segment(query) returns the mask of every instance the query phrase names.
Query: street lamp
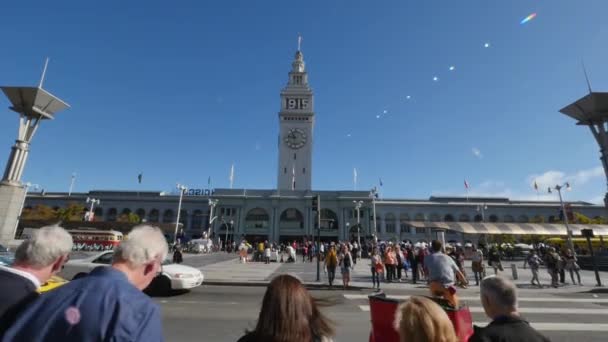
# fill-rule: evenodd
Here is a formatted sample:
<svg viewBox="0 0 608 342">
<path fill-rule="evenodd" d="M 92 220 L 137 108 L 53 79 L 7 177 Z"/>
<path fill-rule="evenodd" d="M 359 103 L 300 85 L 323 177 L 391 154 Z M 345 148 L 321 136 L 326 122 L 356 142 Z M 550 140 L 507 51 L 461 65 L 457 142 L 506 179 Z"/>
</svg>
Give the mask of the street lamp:
<svg viewBox="0 0 608 342">
<path fill-rule="evenodd" d="M 21 205 L 20 207 L 18 219 L 15 226 L 15 231 L 17 230 L 19 223 L 21 219 L 22 213 L 26 199 L 29 188 L 32 187 L 36 190 L 40 189 L 38 184 L 33 184 L 29 182 L 23 184 L 24 189 L 25 189 Z"/>
<path fill-rule="evenodd" d="M 378 239 L 377 235 L 377 231 L 376 212 L 376 208 L 375 203 L 376 199 L 378 196 L 377 188 L 375 187 L 373 188 L 372 188 L 369 195 L 372 199 L 373 214 L 374 236 L 374 244 L 377 244 L 377 239 Z"/>
<path fill-rule="evenodd" d="M 486 204 L 484 202 L 483 205 L 478 205 L 477 208 L 477 212 L 479 212 L 481 211 L 482 218 L 482 222 L 485 222 L 485 210 L 489 209 L 488 208 Z"/>
<path fill-rule="evenodd" d="M 89 211 L 85 217 L 85 221 L 91 222 L 92 220 L 93 222 L 94 214 L 94 206 L 100 204 L 100 200 L 99 199 L 91 198 L 87 197 L 86 202 L 87 203 L 91 203 Z"/>
<path fill-rule="evenodd" d="M 228 242 L 228 234 L 231 227 L 232 226 L 234 225 L 234 221 L 232 220 L 230 220 L 229 225 L 223 220 L 222 220 L 224 224 L 226 227 L 226 232 L 225 241 L 224 246 L 225 244 L 225 249 L 227 252 Z"/>
<path fill-rule="evenodd" d="M 565 182 L 564 184 L 555 186 L 554 189 L 558 191 L 561 209 L 563 214 L 564 222 L 566 227 L 567 233 L 567 241 L 568 247 L 572 252 L 575 256 L 575 251 L 572 239 L 572 232 L 569 226 L 568 218 L 565 209 L 562 196 L 561 191 L 564 187 L 569 191 L 571 190 L 571 186 L 570 186 L 569 182 Z M 552 193 L 551 187 L 548 188 L 548 193 Z"/>
<path fill-rule="evenodd" d="M 358 201 L 354 200 L 353 202 L 355 205 L 356 214 L 357 220 L 357 242 L 359 246 L 359 248 L 361 248 L 360 235 L 360 210 L 363 204 L 363 201 Z M 375 215 L 374 213 L 374 217 L 375 219 Z"/>
<path fill-rule="evenodd" d="M 346 233 L 347 231 L 346 235 L 349 242 L 350 240 L 350 222 L 346 222 Z"/>
<path fill-rule="evenodd" d="M 176 222 L 174 237 L 174 244 L 177 245 L 177 237 L 180 220 L 182 201 L 184 192 L 187 190 L 187 187 L 178 183 L 176 186 L 180 193 L 178 205 L 177 217 Z"/>
<path fill-rule="evenodd" d="M 215 207 L 216 207 L 219 201 L 218 199 L 210 199 L 209 198 L 208 203 L 210 207 L 209 224 L 207 232 L 207 237 L 209 240 L 210 236 L 210 231 L 213 223 L 217 217 L 218 216 L 213 216 Z"/>
</svg>

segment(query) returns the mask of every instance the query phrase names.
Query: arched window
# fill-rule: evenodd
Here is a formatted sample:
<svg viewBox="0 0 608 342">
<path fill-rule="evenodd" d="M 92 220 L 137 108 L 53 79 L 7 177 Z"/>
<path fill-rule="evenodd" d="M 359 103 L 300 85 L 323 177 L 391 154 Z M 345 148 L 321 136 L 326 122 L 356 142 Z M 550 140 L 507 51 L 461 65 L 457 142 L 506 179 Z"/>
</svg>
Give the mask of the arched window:
<svg viewBox="0 0 608 342">
<path fill-rule="evenodd" d="M 128 208 L 124 208 L 121 213 L 121 215 L 129 215 L 131 212 L 132 211 Z"/>
<path fill-rule="evenodd" d="M 335 212 L 329 209 L 325 208 L 324 208 L 322 209 L 321 210 L 321 229 L 334 229 L 338 230 L 339 224 L 338 218 Z"/>
<path fill-rule="evenodd" d="M 447 213 L 444 217 L 444 221 L 447 222 L 454 222 L 455 220 L 453 216 L 454 215 L 448 214 Z"/>
<path fill-rule="evenodd" d="M 401 213 L 400 216 L 400 230 L 402 233 L 409 232 L 409 226 L 408 222 L 410 221 L 410 218 L 408 214 L 406 213 Z"/>
<path fill-rule="evenodd" d="M 425 221 L 425 215 L 421 213 L 419 213 L 415 215 L 414 220 L 415 221 Z"/>
<path fill-rule="evenodd" d="M 459 222 L 469 222 L 470 220 L 470 218 L 468 214 L 461 214 L 459 217 Z"/>
<path fill-rule="evenodd" d="M 387 213 L 385 216 L 385 221 L 386 233 L 395 233 L 396 231 L 396 219 L 393 213 Z"/>
<path fill-rule="evenodd" d="M 153 223 L 159 222 L 159 210 L 157 209 L 153 209 L 149 212 L 148 221 L 149 222 L 155 222 Z"/>
<path fill-rule="evenodd" d="M 144 209 L 142 208 L 140 208 L 136 210 L 136 215 L 139 217 L 140 221 L 141 222 L 145 220 L 146 220 L 146 213 Z"/>
<path fill-rule="evenodd" d="M 269 227 L 270 218 L 266 210 L 260 207 L 249 210 L 245 219 L 245 229 L 265 229 Z"/>
<path fill-rule="evenodd" d="M 169 223 L 174 222 L 174 214 L 173 210 L 169 209 L 168 209 L 164 211 L 163 216 L 162 222 L 165 223 Z"/>
<path fill-rule="evenodd" d="M 490 214 L 489 221 L 493 223 L 498 222 L 498 216 L 493 214 L 491 216 Z"/>
<path fill-rule="evenodd" d="M 117 209 L 115 208 L 110 208 L 108 211 L 106 219 L 106 221 L 112 222 L 116 221 L 117 217 Z"/>
<path fill-rule="evenodd" d="M 182 222 L 182 229 L 188 229 L 188 214 L 187 210 L 182 209 L 180 212 L 180 218 L 179 220 L 181 224 Z"/>
<path fill-rule="evenodd" d="M 94 210 L 94 215 L 97 219 L 98 220 L 103 220 L 103 208 L 99 207 L 96 207 Z"/>
<path fill-rule="evenodd" d="M 482 215 L 478 214 L 476 216 L 475 214 L 474 221 L 477 222 L 482 222 L 483 220 L 483 219 Z"/>
<path fill-rule="evenodd" d="M 439 215 L 435 213 L 432 213 L 430 216 L 430 221 L 433 222 L 439 222 L 441 219 Z"/>
<path fill-rule="evenodd" d="M 509 215 L 505 215 L 503 218 L 503 222 L 510 223 L 516 222 L 515 221 L 514 219 L 513 216 Z"/>
<path fill-rule="evenodd" d="M 529 221 L 529 220 L 528 216 L 524 215 L 520 215 L 518 218 L 518 222 L 523 223 L 528 223 Z"/>
<path fill-rule="evenodd" d="M 191 221 L 192 223 L 192 229 L 202 229 L 203 227 L 203 214 L 201 210 L 195 210 L 192 215 Z"/>
<path fill-rule="evenodd" d="M 304 229 L 304 219 L 302 213 L 298 209 L 290 208 L 283 211 L 280 217 L 280 228 L 285 229 Z"/>
</svg>

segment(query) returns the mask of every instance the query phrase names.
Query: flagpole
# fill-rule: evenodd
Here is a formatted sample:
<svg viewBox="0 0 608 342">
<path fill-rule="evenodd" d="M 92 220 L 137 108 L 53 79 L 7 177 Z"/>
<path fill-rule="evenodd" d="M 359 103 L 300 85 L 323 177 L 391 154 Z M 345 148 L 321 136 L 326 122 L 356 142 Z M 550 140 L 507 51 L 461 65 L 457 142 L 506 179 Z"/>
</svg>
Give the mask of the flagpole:
<svg viewBox="0 0 608 342">
<path fill-rule="evenodd" d="M 358 174 L 357 173 L 357 169 L 355 168 L 353 169 L 354 183 L 354 191 L 357 191 L 357 178 Z"/>
<path fill-rule="evenodd" d="M 73 190 L 74 185 L 76 176 L 76 172 L 72 173 L 70 186 L 68 194 L 68 197 L 70 197 Z"/>
</svg>

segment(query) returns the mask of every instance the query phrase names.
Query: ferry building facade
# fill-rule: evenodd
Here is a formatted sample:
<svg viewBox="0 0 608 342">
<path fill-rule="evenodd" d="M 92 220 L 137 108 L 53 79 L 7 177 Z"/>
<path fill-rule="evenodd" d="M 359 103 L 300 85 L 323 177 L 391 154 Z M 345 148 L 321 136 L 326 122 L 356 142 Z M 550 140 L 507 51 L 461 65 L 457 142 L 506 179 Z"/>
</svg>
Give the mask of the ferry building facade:
<svg viewBox="0 0 608 342">
<path fill-rule="evenodd" d="M 269 190 L 229 189 L 189 189 L 185 191 L 179 219 L 186 235 L 199 236 L 208 231 L 222 239 L 267 239 L 271 241 L 282 241 L 314 236 L 319 232 L 323 240 L 339 240 L 376 237 L 383 239 L 426 241 L 435 238 L 438 231 L 444 231 L 446 240 L 475 241 L 480 234 L 541 234 L 560 235 L 566 232 L 562 224 L 551 224 L 560 218 L 560 202 L 517 201 L 506 198 L 483 198 L 431 197 L 427 199 L 378 199 L 368 191 L 312 191 L 312 158 L 315 117 L 313 92 L 310 88 L 302 52 L 297 50 L 287 84 L 280 94 L 278 162 L 277 167 L 277 188 Z M 100 199 L 101 203 L 94 209 L 96 221 L 116 221 L 122 214 L 135 213 L 146 223 L 176 223 L 179 195 L 148 191 L 91 191 L 87 193 L 29 193 L 25 204 L 26 208 L 40 204 L 58 208 L 74 203 L 86 205 L 86 198 Z M 592 217 L 607 217 L 605 207 L 583 202 L 569 202 L 570 210 Z M 321 230 L 317 229 L 316 213 L 312 209 L 312 197 L 320 194 L 321 202 Z M 607 226 L 594 225 L 596 233 L 608 235 Z M 583 225 L 573 225 L 574 234 L 578 234 Z M 358 216 L 356 206 L 360 207 Z M 547 223 L 533 224 L 542 221 Z"/>
</svg>

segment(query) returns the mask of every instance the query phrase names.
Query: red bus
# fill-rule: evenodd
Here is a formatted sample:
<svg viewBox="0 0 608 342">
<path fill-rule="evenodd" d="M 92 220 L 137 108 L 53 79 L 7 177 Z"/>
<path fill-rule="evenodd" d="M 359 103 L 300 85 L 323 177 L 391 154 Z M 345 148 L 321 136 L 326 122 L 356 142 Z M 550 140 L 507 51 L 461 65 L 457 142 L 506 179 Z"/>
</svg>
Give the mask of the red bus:
<svg viewBox="0 0 608 342">
<path fill-rule="evenodd" d="M 99 251 L 106 250 L 113 250 L 123 239 L 123 235 L 121 232 L 112 230 L 102 230 L 81 228 L 82 229 L 67 230 L 72 235 L 74 244 L 73 250 Z"/>
</svg>

